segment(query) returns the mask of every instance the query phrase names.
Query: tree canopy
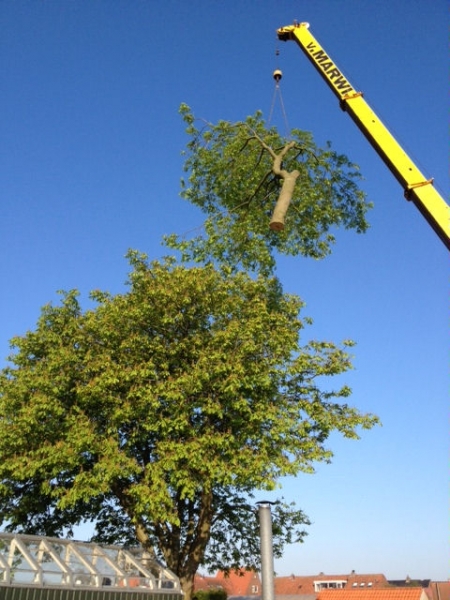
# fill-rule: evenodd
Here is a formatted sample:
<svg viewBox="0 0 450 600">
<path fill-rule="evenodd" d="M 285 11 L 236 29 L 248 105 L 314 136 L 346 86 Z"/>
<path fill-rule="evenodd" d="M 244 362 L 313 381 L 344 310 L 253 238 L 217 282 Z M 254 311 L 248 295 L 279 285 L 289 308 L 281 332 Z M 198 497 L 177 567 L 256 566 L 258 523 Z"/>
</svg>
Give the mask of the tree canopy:
<svg viewBox="0 0 450 600">
<path fill-rule="evenodd" d="M 88 520 L 95 523 L 94 541 L 110 543 L 140 543 L 157 554 L 180 578 L 187 600 L 191 598 L 195 573 L 200 565 L 225 570 L 258 566 L 258 527 L 252 493 L 276 488 L 281 477 L 314 471 L 314 464 L 333 457 L 327 441 L 333 431 L 351 439 L 377 422 L 376 416 L 361 413 L 347 403 L 351 391 L 345 384 L 326 390 L 327 378 L 343 374 L 351 367 L 350 342 L 303 341 L 303 333 L 311 320 L 301 314 L 303 303 L 298 296 L 285 294 L 274 274 L 276 253 L 322 258 L 330 252 L 338 227 L 364 232 L 367 228 L 366 213 L 370 205 L 358 185 L 360 175 L 357 166 L 327 145 L 321 150 L 309 133 L 294 129 L 289 140 L 265 125 L 260 112 L 238 123 L 198 121 L 186 105 L 180 107 L 188 135 L 182 196 L 205 212 L 204 232 L 192 239 L 167 235 L 166 245 L 181 252 L 179 264 L 172 258 L 152 262 L 134 250 L 127 253 L 131 266 L 127 291 L 114 296 L 97 290 L 91 293 L 91 306 L 83 311 L 76 290 L 62 293 L 61 304 L 44 306 L 35 329 L 13 340 L 9 365 L 0 372 L 0 521 L 8 530 L 47 535 L 71 535 L 74 526 Z M 275 555 L 280 557 L 284 544 L 303 540 L 308 519 L 301 510 L 279 499 L 273 510 Z"/>
<path fill-rule="evenodd" d="M 267 274 L 273 273 L 276 253 L 322 258 L 331 252 L 338 228 L 352 229 L 359 233 L 367 231 L 366 213 L 371 206 L 358 186 L 361 178 L 359 168 L 344 155 L 335 151 L 329 142 L 324 148 L 317 147 L 310 132 L 293 129 L 289 139 L 281 137 L 275 127 L 267 127 L 260 112 L 239 122 L 220 121 L 215 124 L 196 118 L 187 105 L 182 105 L 180 111 L 187 126 L 188 140 L 184 167 L 187 177 L 182 182 L 181 196 L 205 212 L 204 233 L 191 239 L 173 235 L 166 237 L 166 243 L 171 247 L 181 250 L 183 259 L 204 263 L 210 261 Z"/>
<path fill-rule="evenodd" d="M 11 530 L 58 536 L 84 520 L 96 520 L 96 541 L 129 541 L 132 537 L 164 558 L 166 565 L 178 574 L 189 599 L 194 575 L 200 563 L 215 568 L 242 567 L 243 560 L 255 558 L 255 517 L 251 515 L 251 492 L 275 488 L 279 477 L 313 471 L 316 461 L 329 461 L 332 455 L 326 441 L 335 430 L 347 438 L 357 438 L 359 429 L 373 427 L 377 418 L 347 405 L 350 388 L 323 389 L 328 377 L 345 373 L 351 367 L 350 342 L 304 341 L 300 338 L 309 321 L 301 316 L 302 302 L 298 297 L 283 293 L 278 280 L 209 265 L 193 267 L 178 265 L 172 260 L 152 262 L 138 252 L 128 252 L 131 265 L 127 291 L 114 296 L 97 290 L 90 295 L 95 304 L 83 311 L 76 291 L 63 293 L 60 306 L 45 305 L 35 329 L 13 339 L 9 364 L 0 374 L 0 522 Z M 280 502 L 274 511 L 276 544 L 302 539 L 306 518 L 301 511 Z"/>
</svg>

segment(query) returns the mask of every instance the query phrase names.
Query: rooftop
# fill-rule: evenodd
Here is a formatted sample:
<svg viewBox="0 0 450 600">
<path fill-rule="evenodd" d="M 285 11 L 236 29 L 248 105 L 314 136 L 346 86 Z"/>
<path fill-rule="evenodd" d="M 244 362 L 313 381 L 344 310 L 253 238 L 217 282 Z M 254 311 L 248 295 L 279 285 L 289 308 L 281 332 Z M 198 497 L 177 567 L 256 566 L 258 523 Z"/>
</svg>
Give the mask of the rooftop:
<svg viewBox="0 0 450 600">
<path fill-rule="evenodd" d="M 324 590 L 319 593 L 317 600 L 428 600 L 423 588 L 419 587 L 375 588 L 365 588 L 348 588 L 340 590 Z"/>
<path fill-rule="evenodd" d="M 323 589 L 329 588 L 333 589 L 338 588 L 376 588 L 389 586 L 384 574 L 358 574 L 352 573 L 348 574 L 328 575 L 322 573 L 318 575 L 302 576 L 293 575 L 285 577 L 276 577 L 275 582 L 275 595 L 286 595 L 313 594 L 319 592 Z"/>
</svg>

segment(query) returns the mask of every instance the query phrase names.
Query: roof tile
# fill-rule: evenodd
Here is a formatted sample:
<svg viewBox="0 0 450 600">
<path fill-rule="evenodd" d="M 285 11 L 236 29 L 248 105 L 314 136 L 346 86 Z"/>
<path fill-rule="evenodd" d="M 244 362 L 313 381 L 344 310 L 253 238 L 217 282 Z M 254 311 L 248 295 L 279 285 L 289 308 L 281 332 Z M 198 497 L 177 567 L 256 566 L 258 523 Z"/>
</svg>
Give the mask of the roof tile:
<svg viewBox="0 0 450 600">
<path fill-rule="evenodd" d="M 381 588 L 369 589 L 365 588 L 334 590 L 326 590 L 319 592 L 317 600 L 426 600 L 427 598 L 423 588 L 418 587 L 412 588 Z"/>
</svg>

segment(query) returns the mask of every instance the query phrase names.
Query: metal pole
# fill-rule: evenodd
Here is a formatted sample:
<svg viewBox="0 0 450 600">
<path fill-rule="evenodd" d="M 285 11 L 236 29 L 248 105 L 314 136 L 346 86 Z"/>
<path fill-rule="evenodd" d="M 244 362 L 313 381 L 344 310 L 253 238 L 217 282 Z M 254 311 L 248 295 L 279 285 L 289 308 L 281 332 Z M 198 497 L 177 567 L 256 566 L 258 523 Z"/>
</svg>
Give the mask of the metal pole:
<svg viewBox="0 0 450 600">
<path fill-rule="evenodd" d="M 275 600 L 274 583 L 274 566 L 273 555 L 272 532 L 272 523 L 270 502 L 258 502 L 260 529 L 261 570 L 262 590 L 262 600 Z"/>
</svg>

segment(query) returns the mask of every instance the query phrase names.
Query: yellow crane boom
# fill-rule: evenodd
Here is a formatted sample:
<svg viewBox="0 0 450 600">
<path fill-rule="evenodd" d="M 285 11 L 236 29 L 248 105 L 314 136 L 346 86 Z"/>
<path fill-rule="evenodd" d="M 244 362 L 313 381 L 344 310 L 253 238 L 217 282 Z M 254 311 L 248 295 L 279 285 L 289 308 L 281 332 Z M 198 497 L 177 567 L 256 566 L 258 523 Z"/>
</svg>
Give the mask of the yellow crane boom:
<svg viewBox="0 0 450 600">
<path fill-rule="evenodd" d="M 308 23 L 300 23 L 277 29 L 278 38 L 283 41 L 292 40 L 296 41 L 302 50 L 338 98 L 342 109 L 348 113 L 402 186 L 406 199 L 413 202 L 450 251 L 450 208 L 433 185 L 433 179 L 426 179 L 421 172 L 370 107 L 363 97 L 362 93 L 355 90 L 352 85 L 310 32 Z"/>
</svg>

